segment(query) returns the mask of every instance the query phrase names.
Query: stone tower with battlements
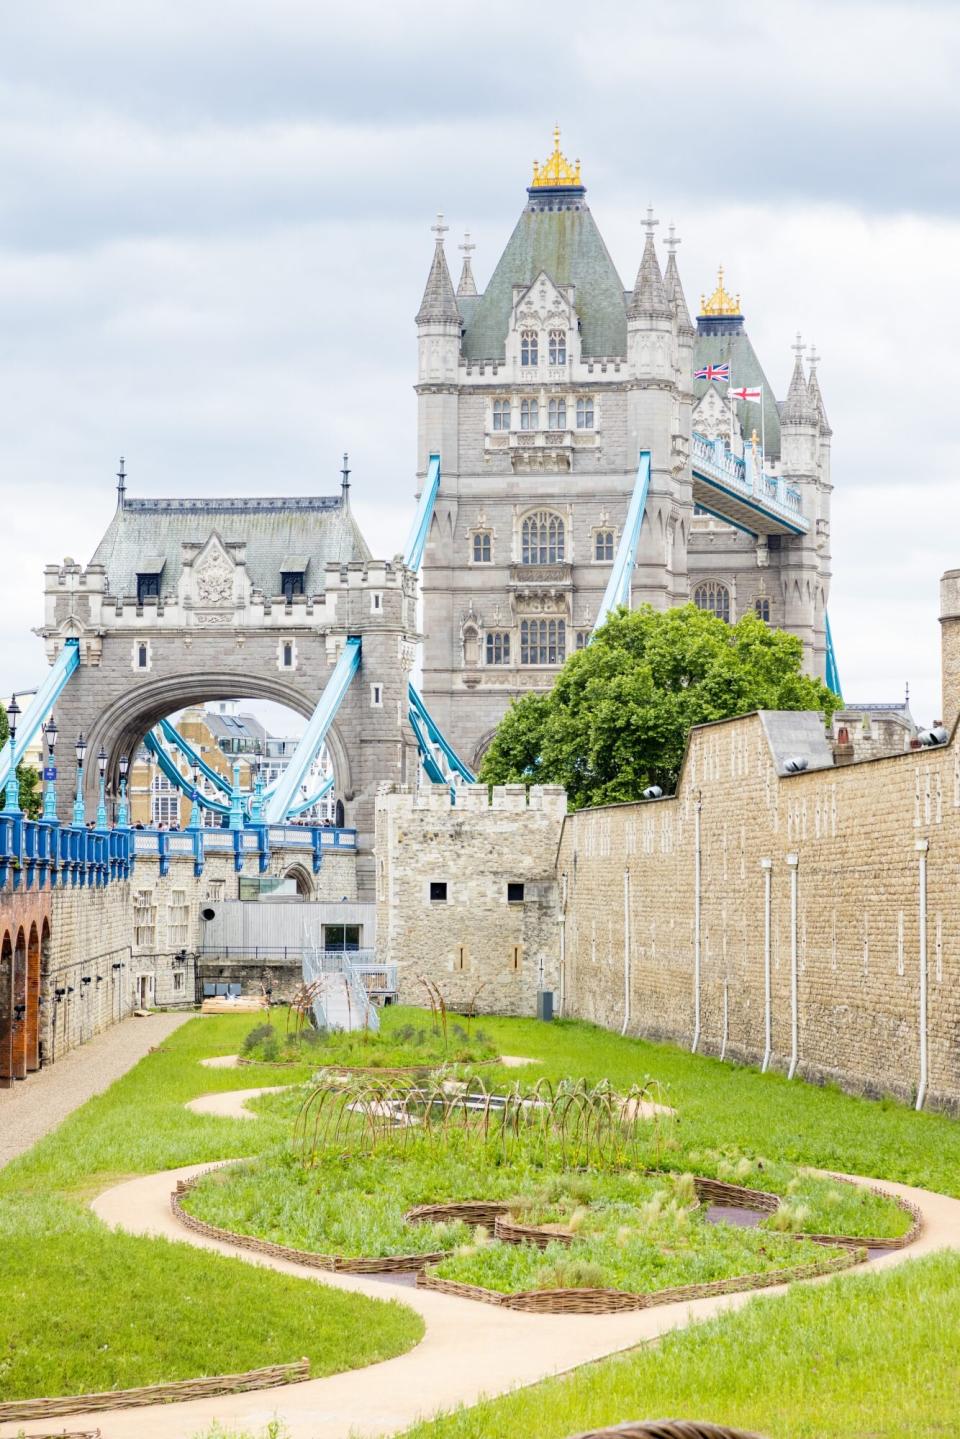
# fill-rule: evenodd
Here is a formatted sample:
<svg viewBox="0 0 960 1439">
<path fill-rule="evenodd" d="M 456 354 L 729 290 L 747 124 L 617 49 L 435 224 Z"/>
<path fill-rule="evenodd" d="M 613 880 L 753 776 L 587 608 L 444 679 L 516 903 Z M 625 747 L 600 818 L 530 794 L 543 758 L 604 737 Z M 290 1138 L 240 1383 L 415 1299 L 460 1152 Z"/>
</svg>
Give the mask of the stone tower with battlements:
<svg viewBox="0 0 960 1439">
<path fill-rule="evenodd" d="M 824 673 L 824 614 L 829 581 L 829 431 L 815 373 L 801 375 L 803 403 L 782 425 L 772 389 L 765 384 L 763 426 L 757 405 L 731 403 L 725 385 L 693 381 L 694 373 L 712 356 L 734 356 L 734 381 L 748 384 L 760 370 L 738 309 L 720 285 L 694 324 L 681 285 L 672 226 L 665 269 L 656 250 L 654 216 L 650 211 L 634 288 L 626 290 L 589 209 L 579 167 L 563 158 L 555 131 L 553 155 L 534 171 L 524 209 L 483 293 L 478 293 L 468 239 L 460 282 L 455 289 L 446 260 L 442 216 L 436 224 L 434 253 L 416 322 L 418 339 L 418 475 L 424 476 L 430 453 L 441 454 L 441 484 L 424 558 L 423 693 L 434 718 L 468 763 L 477 764 L 511 698 L 549 689 L 566 657 L 588 640 L 610 572 L 643 449 L 651 451 L 651 483 L 632 581 L 632 603 L 664 608 L 694 600 L 734 621 L 747 607 L 801 636 L 808 670 Z M 767 471 L 800 491 L 817 518 L 802 540 L 757 537 L 721 522 L 695 505 L 690 460 L 692 431 L 721 439 L 740 463 L 754 424 L 767 434 Z"/>
</svg>

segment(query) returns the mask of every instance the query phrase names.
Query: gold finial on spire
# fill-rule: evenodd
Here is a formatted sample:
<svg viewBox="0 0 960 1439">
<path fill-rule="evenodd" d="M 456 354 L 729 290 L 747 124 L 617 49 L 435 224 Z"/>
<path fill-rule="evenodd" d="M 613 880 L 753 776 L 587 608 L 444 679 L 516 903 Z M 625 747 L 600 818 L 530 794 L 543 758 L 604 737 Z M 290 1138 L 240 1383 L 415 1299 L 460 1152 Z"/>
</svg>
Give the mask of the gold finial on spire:
<svg viewBox="0 0 960 1439">
<path fill-rule="evenodd" d="M 582 185 L 579 158 L 571 165 L 560 151 L 560 125 L 555 125 L 553 133 L 554 147 L 553 152 L 541 167 L 535 159 L 533 163 L 533 176 L 530 188 L 555 188 L 578 187 Z"/>
<path fill-rule="evenodd" d="M 701 314 L 706 317 L 741 316 L 741 298 L 739 294 L 734 296 L 725 290 L 724 283 L 724 269 L 722 265 L 718 267 L 718 282 L 714 292 L 709 298 L 701 295 Z"/>
</svg>

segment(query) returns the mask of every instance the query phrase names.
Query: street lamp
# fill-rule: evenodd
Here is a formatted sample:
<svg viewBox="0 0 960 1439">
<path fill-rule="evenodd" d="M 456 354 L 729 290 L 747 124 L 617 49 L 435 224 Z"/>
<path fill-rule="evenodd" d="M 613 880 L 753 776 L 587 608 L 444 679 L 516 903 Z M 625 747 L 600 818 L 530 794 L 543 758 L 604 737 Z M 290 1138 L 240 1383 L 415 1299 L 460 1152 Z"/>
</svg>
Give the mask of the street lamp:
<svg viewBox="0 0 960 1439">
<path fill-rule="evenodd" d="M 14 815 L 20 813 L 16 758 L 16 738 L 17 722 L 21 712 L 14 693 L 7 708 L 7 716 L 9 728 L 10 764 L 10 774 L 6 785 L 4 813 Z"/>
<path fill-rule="evenodd" d="M 263 806 L 262 800 L 263 790 L 263 757 L 261 741 L 257 739 L 253 759 L 254 782 L 250 813 L 251 823 L 257 824 L 262 823 L 263 816 L 262 812 Z"/>
<path fill-rule="evenodd" d="M 201 818 L 199 800 L 199 782 L 200 776 L 199 763 L 195 761 L 192 768 L 192 783 L 193 789 L 191 811 L 188 828 L 197 829 L 201 828 Z"/>
<path fill-rule="evenodd" d="M 127 781 L 130 763 L 128 755 L 122 755 L 119 760 L 119 789 L 120 799 L 116 823 L 118 828 L 129 828 L 129 821 L 127 801 Z"/>
<path fill-rule="evenodd" d="M 51 715 L 44 729 L 44 735 L 47 751 L 46 787 L 44 797 L 43 817 L 46 822 L 57 822 L 55 779 L 56 781 L 55 754 L 58 731 L 54 717 Z"/>
<path fill-rule="evenodd" d="M 102 744 L 97 757 L 99 781 L 98 804 L 96 815 L 96 829 L 105 831 L 108 827 L 108 822 L 105 801 L 105 777 L 108 759 L 105 749 Z"/>
<path fill-rule="evenodd" d="M 85 812 L 83 796 L 83 767 L 88 745 L 81 731 L 76 742 L 75 749 L 77 764 L 77 773 L 76 794 L 73 809 L 73 825 L 81 827 L 85 826 Z"/>
</svg>

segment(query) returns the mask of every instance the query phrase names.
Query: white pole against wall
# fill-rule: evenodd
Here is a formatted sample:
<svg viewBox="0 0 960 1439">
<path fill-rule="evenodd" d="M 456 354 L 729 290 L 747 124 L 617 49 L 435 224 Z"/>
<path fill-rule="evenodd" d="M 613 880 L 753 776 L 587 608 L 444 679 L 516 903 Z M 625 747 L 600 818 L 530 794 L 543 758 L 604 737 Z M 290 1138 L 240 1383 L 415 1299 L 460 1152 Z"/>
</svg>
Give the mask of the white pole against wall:
<svg viewBox="0 0 960 1439">
<path fill-rule="evenodd" d="M 764 1004 L 765 1044 L 761 1072 L 767 1072 L 771 1060 L 772 1042 L 771 944 L 772 859 L 765 858 L 760 861 L 764 874 Z"/>
<path fill-rule="evenodd" d="M 624 1017 L 620 1035 L 627 1035 L 631 1017 L 631 967 L 630 963 L 631 947 L 630 902 L 630 874 L 629 869 L 625 867 L 624 874 Z"/>
<path fill-rule="evenodd" d="M 928 1082 L 927 977 L 927 855 L 929 840 L 916 840 L 919 863 L 919 1045 L 920 1072 L 916 1106 L 917 1111 L 923 1109 Z"/>
<path fill-rule="evenodd" d="M 697 1052 L 701 1033 L 701 890 L 702 870 L 701 823 L 702 799 L 698 791 L 695 809 L 695 858 L 694 955 L 694 1032 L 691 1051 Z"/>
<path fill-rule="evenodd" d="M 792 1080 L 797 1069 L 799 1054 L 798 992 L 798 921 L 797 910 L 798 888 L 798 854 L 792 853 L 786 855 L 786 863 L 790 869 L 791 931 L 791 1055 L 787 1078 Z"/>
</svg>

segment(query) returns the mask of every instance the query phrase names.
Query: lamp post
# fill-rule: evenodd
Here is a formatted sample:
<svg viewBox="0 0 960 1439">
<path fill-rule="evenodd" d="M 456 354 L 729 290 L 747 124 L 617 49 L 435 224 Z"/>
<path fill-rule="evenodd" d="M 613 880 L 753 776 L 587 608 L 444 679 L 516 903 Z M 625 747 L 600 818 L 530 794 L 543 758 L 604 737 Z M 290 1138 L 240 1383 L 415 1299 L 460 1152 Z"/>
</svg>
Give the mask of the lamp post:
<svg viewBox="0 0 960 1439">
<path fill-rule="evenodd" d="M 11 761 L 9 778 L 6 787 L 5 796 L 4 813 L 12 815 L 20 813 L 16 758 L 16 736 L 17 722 L 21 711 L 14 694 L 7 708 L 7 716 L 9 727 L 9 740 Z"/>
<path fill-rule="evenodd" d="M 102 744 L 97 756 L 99 782 L 98 803 L 96 814 L 96 830 L 107 830 L 108 822 L 105 800 L 105 777 L 108 759 L 105 749 Z"/>
<path fill-rule="evenodd" d="M 189 829 L 199 829 L 201 825 L 201 817 L 199 799 L 199 784 L 200 774 L 198 762 L 194 762 L 192 770 L 192 783 L 193 789 L 191 810 L 189 824 Z"/>
<path fill-rule="evenodd" d="M 122 755 L 119 760 L 119 792 L 120 796 L 116 822 L 117 828 L 129 828 L 129 818 L 127 800 L 127 781 L 130 763 L 128 755 Z"/>
<path fill-rule="evenodd" d="M 75 749 L 77 764 L 77 775 L 76 794 L 73 809 L 73 825 L 81 827 L 85 826 L 85 812 L 83 796 L 83 767 L 88 745 L 81 731 L 76 742 Z"/>
<path fill-rule="evenodd" d="M 253 757 L 254 777 L 253 797 L 251 802 L 250 815 L 251 823 L 256 824 L 262 823 L 263 767 L 263 758 L 261 742 L 257 740 Z"/>
<path fill-rule="evenodd" d="M 238 760 L 234 760 L 232 767 L 232 783 L 228 827 L 232 831 L 244 829 L 244 811 L 242 794 L 240 788 L 240 765 Z"/>
<path fill-rule="evenodd" d="M 56 786 L 55 751 L 58 734 L 58 730 L 52 714 L 44 730 L 44 735 L 47 751 L 46 787 L 44 797 L 43 819 L 48 822 L 57 822 L 56 797 Z"/>
</svg>

